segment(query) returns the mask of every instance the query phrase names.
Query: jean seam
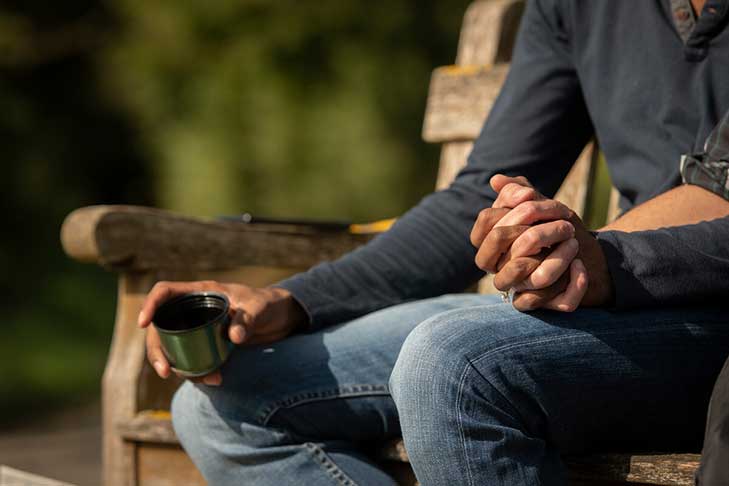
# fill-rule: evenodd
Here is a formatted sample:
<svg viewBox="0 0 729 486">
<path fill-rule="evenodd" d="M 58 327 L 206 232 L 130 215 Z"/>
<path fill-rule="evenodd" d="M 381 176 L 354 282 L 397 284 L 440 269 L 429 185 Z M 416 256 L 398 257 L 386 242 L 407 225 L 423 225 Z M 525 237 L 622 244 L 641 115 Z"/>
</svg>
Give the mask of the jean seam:
<svg viewBox="0 0 729 486">
<path fill-rule="evenodd" d="M 458 427 L 460 441 L 465 455 L 465 459 L 466 473 L 469 486 L 473 485 L 473 479 L 467 453 L 467 443 L 461 412 L 461 403 L 467 375 L 472 370 L 474 371 L 488 383 L 509 403 L 510 401 L 486 378 L 476 368 L 475 364 L 504 351 L 537 344 L 542 344 L 570 340 L 577 338 L 581 340 L 592 337 L 598 337 L 604 335 L 610 335 L 622 333 L 622 329 L 615 329 L 594 335 L 590 334 L 589 336 L 581 332 L 574 332 L 566 335 L 552 336 L 529 340 L 526 342 L 522 341 L 505 344 L 489 350 L 482 354 L 470 359 L 466 357 L 466 364 L 459 380 L 458 389 L 455 406 L 456 406 Z M 668 324 L 662 328 L 662 330 L 686 327 L 686 322 L 680 323 Z"/>
<path fill-rule="evenodd" d="M 271 419 L 279 410 L 293 408 L 300 405 L 322 401 L 332 400 L 344 398 L 351 398 L 371 396 L 389 396 L 390 393 L 388 385 L 349 385 L 351 386 L 338 387 L 316 392 L 310 392 L 297 394 L 277 401 L 265 407 L 258 413 L 257 418 L 260 425 L 267 426 Z"/>
<path fill-rule="evenodd" d="M 340 468 L 336 464 L 322 448 L 311 442 L 306 442 L 303 445 L 312 457 L 339 486 L 357 486 L 357 483 L 351 478 Z"/>
<path fill-rule="evenodd" d="M 503 351 L 536 344 L 542 344 L 567 340 L 578 338 L 582 339 L 587 338 L 599 338 L 602 336 L 606 336 L 625 333 L 623 329 L 615 329 L 594 334 L 585 332 L 575 332 L 565 335 L 551 336 L 525 341 L 521 340 L 516 342 L 512 342 L 489 350 L 482 354 L 468 360 L 472 364 L 476 364 L 484 359 L 488 358 L 492 355 Z M 661 327 L 661 331 L 663 331 L 680 328 L 685 328 L 688 323 L 684 323 L 667 324 Z M 631 333 L 647 333 L 652 331 L 646 330 L 631 330 Z"/>
<path fill-rule="evenodd" d="M 471 363 L 467 361 L 467 363 L 463 371 L 459 380 L 458 389 L 455 406 L 457 411 L 457 421 L 460 440 L 464 455 L 466 474 L 466 478 L 469 486 L 473 486 L 473 479 L 467 452 L 466 440 L 461 413 L 461 401 L 463 394 L 463 389 L 466 377 L 471 367 Z"/>
<path fill-rule="evenodd" d="M 507 403 L 511 403 L 487 378 L 482 375 L 474 365 L 474 363 L 481 361 L 498 353 L 507 350 L 537 344 L 541 344 L 576 338 L 583 338 L 587 337 L 580 333 L 571 333 L 571 334 L 531 340 L 527 342 L 520 341 L 520 342 L 506 344 L 490 350 L 479 356 L 473 359 L 466 358 L 466 363 L 458 384 L 458 389 L 455 406 L 457 411 L 457 418 L 459 437 L 465 457 L 464 458 L 467 480 L 469 486 L 474 485 L 468 453 L 467 443 L 461 411 L 461 405 L 466 379 L 470 371 L 474 371 L 488 383 L 493 387 L 495 391 L 505 399 Z"/>
</svg>

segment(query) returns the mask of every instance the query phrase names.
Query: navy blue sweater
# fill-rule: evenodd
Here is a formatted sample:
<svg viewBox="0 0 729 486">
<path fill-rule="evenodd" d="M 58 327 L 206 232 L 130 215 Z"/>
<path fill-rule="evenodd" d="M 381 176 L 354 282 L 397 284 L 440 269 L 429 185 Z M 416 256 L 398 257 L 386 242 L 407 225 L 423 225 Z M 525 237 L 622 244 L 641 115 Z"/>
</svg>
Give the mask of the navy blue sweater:
<svg viewBox="0 0 729 486">
<path fill-rule="evenodd" d="M 669 0 L 534 0 L 527 3 L 507 80 L 463 169 L 449 188 L 429 195 L 399 219 L 392 229 L 339 260 L 322 264 L 278 284 L 290 291 L 307 312 L 314 328 L 341 322 L 387 306 L 465 289 L 483 275 L 474 264 L 475 251 L 467 237 L 479 211 L 491 205 L 495 196 L 488 183 L 493 174 L 524 175 L 544 194 L 553 196 L 590 136 L 596 136 L 605 155 L 614 184 L 621 193 L 621 206 L 624 211 L 681 183 L 679 164 L 682 154 L 700 152 L 709 133 L 729 107 L 729 1 L 709 0 L 691 35 L 684 42 L 678 32 Z M 729 217 L 694 225 L 630 233 L 607 231 L 599 234 L 615 287 L 617 308 L 646 307 L 662 304 L 681 305 L 729 293 Z"/>
</svg>

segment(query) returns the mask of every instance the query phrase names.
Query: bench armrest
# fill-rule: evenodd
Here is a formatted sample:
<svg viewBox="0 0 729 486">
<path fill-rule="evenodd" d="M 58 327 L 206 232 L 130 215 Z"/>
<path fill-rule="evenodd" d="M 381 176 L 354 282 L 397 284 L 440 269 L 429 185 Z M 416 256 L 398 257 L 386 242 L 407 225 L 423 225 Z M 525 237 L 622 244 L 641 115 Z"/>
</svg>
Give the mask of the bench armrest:
<svg viewBox="0 0 729 486">
<path fill-rule="evenodd" d="M 208 220 L 180 215 L 169 211 L 145 207 L 131 206 L 105 205 L 84 207 L 71 212 L 66 218 L 61 228 L 61 239 L 64 250 L 70 257 L 82 262 L 96 263 L 107 268 L 122 271 L 148 271 L 164 269 L 223 270 L 249 265 L 297 268 L 307 268 L 321 261 L 334 259 L 369 241 L 374 235 L 352 234 L 346 231 L 323 230 L 303 225 L 253 224 Z"/>
</svg>

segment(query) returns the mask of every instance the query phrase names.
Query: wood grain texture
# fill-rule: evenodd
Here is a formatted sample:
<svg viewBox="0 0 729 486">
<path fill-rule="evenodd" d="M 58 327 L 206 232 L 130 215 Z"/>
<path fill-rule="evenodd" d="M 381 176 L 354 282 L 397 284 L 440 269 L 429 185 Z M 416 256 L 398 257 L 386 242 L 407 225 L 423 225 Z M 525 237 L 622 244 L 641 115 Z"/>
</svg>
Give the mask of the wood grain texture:
<svg viewBox="0 0 729 486">
<path fill-rule="evenodd" d="M 466 11 L 460 33 L 456 63 L 460 65 L 476 64 L 486 66 L 491 66 L 498 62 L 508 62 L 511 58 L 515 37 L 524 7 L 524 0 L 480 0 L 472 3 Z"/>
<path fill-rule="evenodd" d="M 356 235 L 343 231 L 318 231 L 310 226 L 246 224 L 212 221 L 189 217 L 158 209 L 132 206 L 90 206 L 73 211 L 64 222 L 61 233 L 63 247 L 68 255 L 80 261 L 97 263 L 109 268 L 138 272 L 162 269 L 185 268 L 199 270 L 223 270 L 247 265 L 282 266 L 304 269 L 324 260 L 332 260 L 370 240 L 372 235 Z"/>
<path fill-rule="evenodd" d="M 614 186 L 611 190 L 608 204 L 608 208 L 606 220 L 606 224 L 612 222 L 621 216 L 621 209 L 619 205 L 620 196 L 619 192 Z"/>
<path fill-rule="evenodd" d="M 598 152 L 595 144 L 591 142 L 587 144 L 569 172 L 556 194 L 554 198 L 563 203 L 577 213 L 580 218 L 584 218 L 588 205 L 589 199 L 589 195 L 593 182 L 594 169 L 596 165 L 597 161 Z"/>
<path fill-rule="evenodd" d="M 572 478 L 581 481 L 597 480 L 622 481 L 629 483 L 670 486 L 689 486 L 694 484 L 694 473 L 699 464 L 700 456 L 696 454 L 667 454 L 645 455 L 617 454 L 605 454 L 591 456 L 566 458 L 566 462 Z"/>
<path fill-rule="evenodd" d="M 143 444 L 137 449 L 137 464 L 136 473 L 138 486 L 205 486 L 206 482 L 191 460 L 179 446 L 160 444 Z"/>
<path fill-rule="evenodd" d="M 136 458 L 134 445 L 124 440 L 117 430 L 117 422 L 133 419 L 137 411 L 137 388 L 138 380 L 145 358 L 144 332 L 137 328 L 136 323 L 138 313 L 146 294 L 155 281 L 152 274 L 125 274 L 119 276 L 118 283 L 117 311 L 111 348 L 102 380 L 103 476 L 105 486 L 135 486 L 136 480 L 134 475 Z"/>
<path fill-rule="evenodd" d="M 446 66 L 435 69 L 432 74 L 425 114 L 422 137 L 425 141 L 434 143 L 458 141 L 470 141 L 476 138 L 502 86 L 508 72 L 508 64 L 501 64 L 491 67 L 474 65 L 462 66 Z"/>
<path fill-rule="evenodd" d="M 454 142 L 444 143 L 442 147 L 436 184 L 436 190 L 442 190 L 449 186 L 457 174 L 466 164 L 468 155 L 469 155 L 474 144 L 468 140 L 463 142 Z"/>
<path fill-rule="evenodd" d="M 131 419 L 117 423 L 117 430 L 119 434 L 124 440 L 149 443 L 168 444 L 179 444 L 179 441 L 173 428 L 169 411 L 144 410 L 138 413 Z"/>
<path fill-rule="evenodd" d="M 9 466 L 0 465 L 0 486 L 73 486 L 72 484 L 54 480 L 8 467 Z"/>
<path fill-rule="evenodd" d="M 576 457 L 569 457 L 565 459 L 569 472 L 572 485 L 578 483 L 595 485 L 610 484 L 634 484 L 676 486 L 686 486 L 693 485 L 693 475 L 699 463 L 699 456 L 695 454 L 666 454 L 644 455 L 622 454 L 601 454 Z M 387 443 L 380 451 L 379 456 L 381 460 L 392 461 L 408 462 L 407 452 L 401 440 L 394 440 Z"/>
</svg>

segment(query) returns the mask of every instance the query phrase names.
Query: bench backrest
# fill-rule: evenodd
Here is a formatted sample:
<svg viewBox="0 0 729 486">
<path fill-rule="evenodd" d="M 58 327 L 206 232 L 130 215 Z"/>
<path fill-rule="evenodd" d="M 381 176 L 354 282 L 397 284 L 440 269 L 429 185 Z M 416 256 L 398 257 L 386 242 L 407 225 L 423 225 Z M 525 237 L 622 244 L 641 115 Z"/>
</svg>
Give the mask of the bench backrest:
<svg viewBox="0 0 729 486">
<path fill-rule="evenodd" d="M 507 74 L 516 35 L 525 4 L 524 0 L 478 0 L 469 6 L 464 18 L 455 65 L 437 68 L 432 75 L 423 128 L 423 138 L 429 142 L 442 144 L 440 163 L 436 189 L 447 187 L 462 167 L 501 88 Z M 586 213 L 594 184 L 599 153 L 596 142 L 592 141 L 586 145 L 555 197 L 577 212 L 582 218 Z M 612 189 L 607 218 L 609 222 L 618 215 L 618 192 Z M 488 276 L 479 284 L 479 290 L 484 293 L 495 292 Z"/>
</svg>

